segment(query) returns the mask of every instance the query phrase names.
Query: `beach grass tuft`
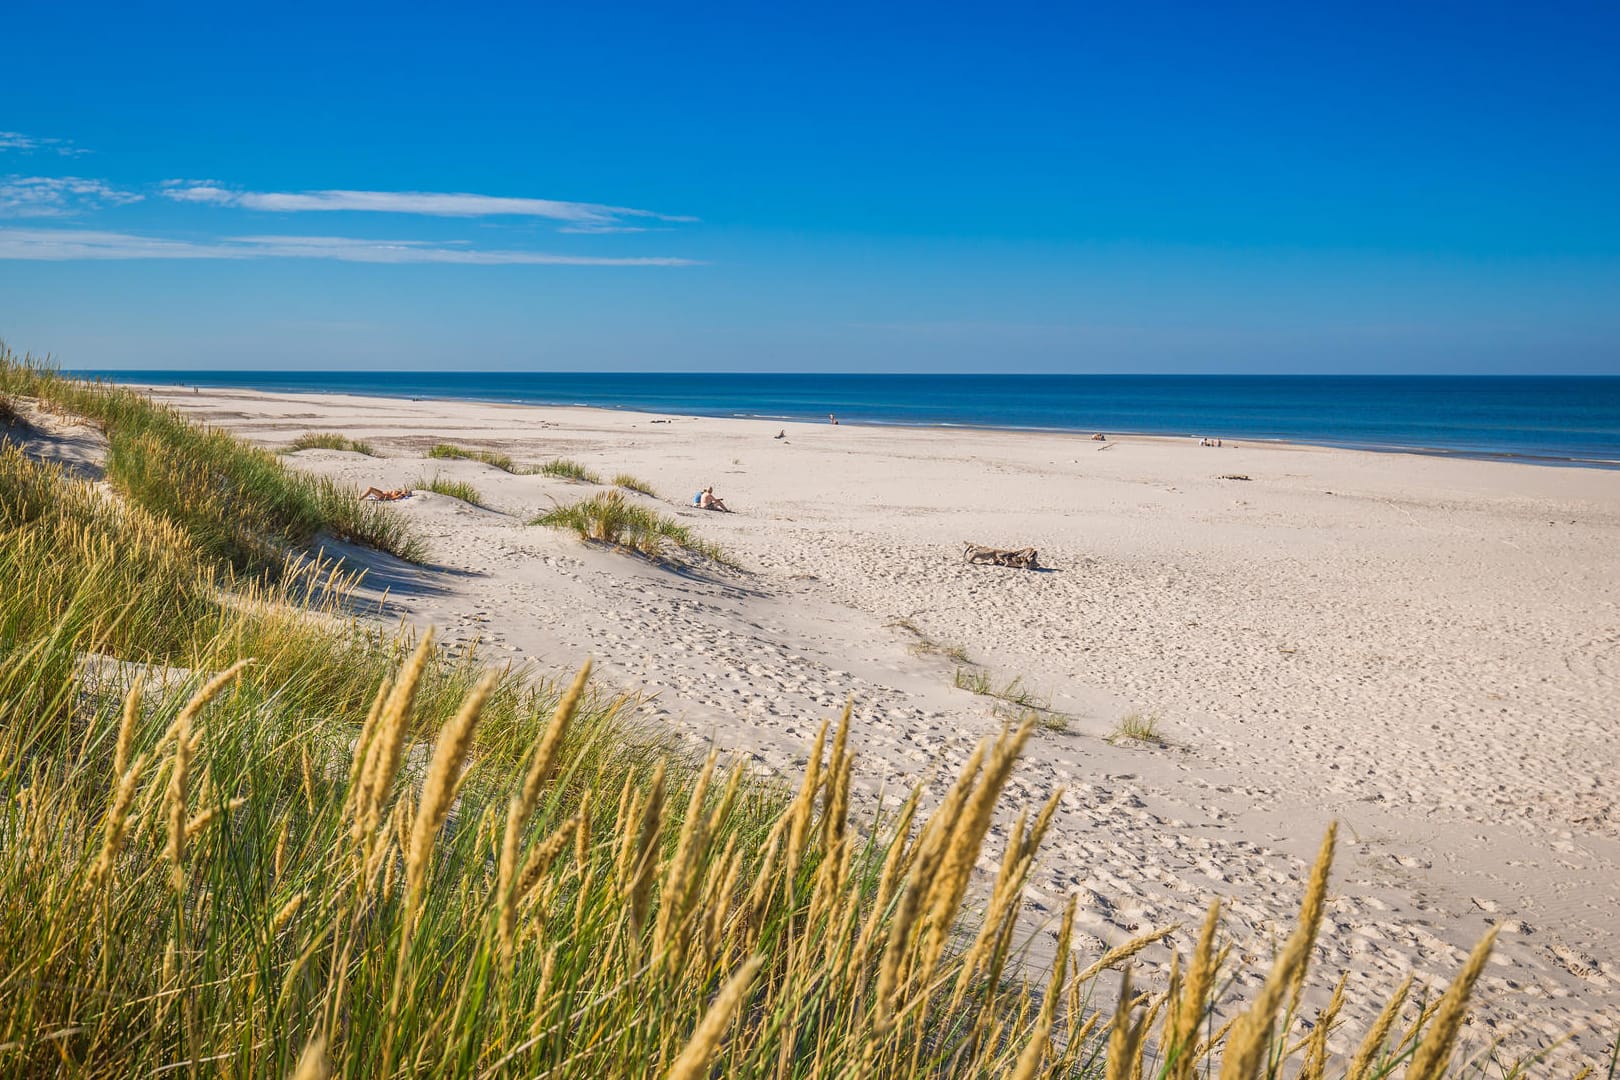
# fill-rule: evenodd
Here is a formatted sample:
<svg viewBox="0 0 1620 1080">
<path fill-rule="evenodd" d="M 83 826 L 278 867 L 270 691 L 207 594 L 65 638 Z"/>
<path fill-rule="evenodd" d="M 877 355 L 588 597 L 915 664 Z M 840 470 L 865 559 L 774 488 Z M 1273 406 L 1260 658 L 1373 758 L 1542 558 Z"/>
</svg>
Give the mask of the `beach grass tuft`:
<svg viewBox="0 0 1620 1080">
<path fill-rule="evenodd" d="M 1167 746 L 1168 742 L 1160 730 L 1158 716 L 1132 712 L 1121 719 L 1115 730 L 1109 738 L 1111 742 L 1132 742 L 1161 747 Z"/>
<path fill-rule="evenodd" d="M 959 689 L 964 689 L 978 695 L 991 697 L 1017 708 L 1044 711 L 1049 710 L 1049 702 L 1026 685 L 1022 676 L 1016 676 L 1006 683 L 998 686 L 988 671 L 976 665 L 964 664 L 956 668 L 952 683 Z"/>
<path fill-rule="evenodd" d="M 1069 718 L 1061 713 L 1047 709 L 1025 708 L 1014 706 L 996 706 L 994 714 L 1013 726 L 1029 723 L 1038 729 L 1056 733 L 1068 732 L 1070 728 Z"/>
<path fill-rule="evenodd" d="M 374 457 L 381 456 L 370 444 L 335 432 L 308 432 L 299 436 L 290 443 L 285 452 L 290 453 L 310 449 L 328 449 L 352 452 Z"/>
<path fill-rule="evenodd" d="M 475 506 L 485 507 L 486 505 L 477 489 L 470 482 L 451 480 L 434 474 L 434 476 L 417 481 L 416 488 L 455 498 Z"/>
<path fill-rule="evenodd" d="M 960 669 L 976 667 L 965 649 L 960 646 L 941 642 L 932 638 L 909 616 L 892 619 L 886 626 L 904 631 L 914 638 L 907 650 L 917 656 L 940 655 L 958 665 L 960 679 Z"/>
<path fill-rule="evenodd" d="M 602 478 L 598 474 L 579 463 L 570 459 L 557 458 L 544 462 L 530 470 L 536 474 L 588 484 L 602 484 Z"/>
<path fill-rule="evenodd" d="M 652 486 L 628 473 L 619 473 L 613 477 L 612 483 L 616 487 L 654 498 L 660 497 Z"/>
<path fill-rule="evenodd" d="M 502 452 L 462 447 L 454 444 L 441 442 L 429 448 L 426 457 L 443 460 L 458 459 L 479 461 L 509 473 L 514 473 L 519 471 L 512 458 L 508 455 Z"/>
<path fill-rule="evenodd" d="M 953 679 L 953 686 L 981 696 L 993 695 L 994 687 L 990 674 L 982 668 L 970 665 L 957 667 Z"/>
<path fill-rule="evenodd" d="M 37 400 L 41 405 L 79 418 L 100 428 L 109 440 L 105 477 L 127 503 L 175 524 L 207 553 L 239 572 L 275 574 L 300 558 L 303 548 L 320 532 L 413 559 L 420 559 L 423 547 L 392 509 L 367 502 L 328 479 L 312 477 L 287 468 L 277 455 L 242 442 L 224 431 L 204 427 L 128 388 L 67 378 L 31 358 L 0 351 L 0 395 Z"/>
<path fill-rule="evenodd" d="M 736 564 L 720 546 L 698 537 L 688 528 L 667 515 L 628 501 L 620 490 L 611 490 L 568 505 L 560 505 L 534 519 L 529 524 L 572 530 L 585 540 L 633 551 L 653 560 L 677 559 L 681 554 L 697 556 L 734 569 Z"/>
</svg>

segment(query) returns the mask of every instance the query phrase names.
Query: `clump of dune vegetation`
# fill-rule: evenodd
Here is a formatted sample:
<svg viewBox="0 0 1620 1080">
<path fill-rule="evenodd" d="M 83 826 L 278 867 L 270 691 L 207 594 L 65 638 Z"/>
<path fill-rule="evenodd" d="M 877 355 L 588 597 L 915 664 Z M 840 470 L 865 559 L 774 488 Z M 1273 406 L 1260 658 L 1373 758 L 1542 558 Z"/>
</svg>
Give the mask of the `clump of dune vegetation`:
<svg viewBox="0 0 1620 1080">
<path fill-rule="evenodd" d="M 510 456 L 501 452 L 467 448 L 448 443 L 439 443 L 429 449 L 426 456 L 435 459 L 461 459 L 478 461 L 495 467 L 509 473 L 514 473 L 519 470 Z"/>
<path fill-rule="evenodd" d="M 374 457 L 380 456 L 371 444 L 335 432 L 307 432 L 294 439 L 287 448 L 287 453 L 310 449 L 328 449 L 352 452 Z"/>
<path fill-rule="evenodd" d="M 292 471 L 274 454 L 242 442 L 226 432 L 199 426 L 131 389 L 64 378 L 44 366 L 0 352 L 0 396 L 35 399 L 44 407 L 79 417 L 100 427 L 108 438 L 107 479 L 121 492 L 124 502 L 183 529 L 206 553 L 238 571 L 275 571 L 318 533 L 326 533 L 412 559 L 420 559 L 423 549 L 392 510 L 366 501 L 331 480 Z"/>
<path fill-rule="evenodd" d="M 613 477 L 612 483 L 616 487 L 658 499 L 657 493 L 650 485 L 627 473 L 619 473 Z"/>
<path fill-rule="evenodd" d="M 171 456 L 164 470 L 112 472 L 105 492 L 10 447 L 0 448 L 0 1073 L 19 1076 L 708 1077 L 1258 1077 L 1514 1075 L 1497 1046 L 1478 1062 L 1453 1061 L 1471 991 L 1490 953 L 1488 934 L 1441 998 L 1416 1000 L 1409 977 L 1364 1031 L 1342 1026 L 1342 987 L 1309 1025 L 1298 1008 L 1325 903 L 1335 834 L 1328 832 L 1297 916 L 1247 1006 L 1222 1004 L 1234 967 L 1215 903 L 1196 937 L 1156 929 L 1096 957 L 1072 949 L 1076 901 L 1065 906 L 1050 969 L 1024 970 L 1020 898 L 1060 796 L 1025 810 L 1009 828 L 993 882 L 973 883 L 998 803 L 1031 731 L 1027 723 L 984 741 L 944 796 L 928 808 L 917 790 L 894 815 L 870 822 L 852 811 L 851 712 L 820 727 L 799 782 L 784 789 L 711 757 L 691 763 L 641 738 L 620 719 L 626 699 L 590 690 L 587 668 L 555 686 L 352 619 L 343 572 L 288 553 L 274 575 L 236 572 L 241 541 L 209 515 L 169 512 L 195 503 L 194 483 L 247 521 L 283 527 L 266 551 L 291 543 L 295 481 L 277 478 L 249 448 L 120 392 L 75 383 L 5 360 L 0 383 L 104 419 L 111 441 L 145 439 Z M 1169 983 L 1133 990 L 1128 966 L 1145 948 L 1178 953 Z M 1328 1070 L 1328 1038 L 1337 1030 L 1354 1055 Z M 1091 1005 L 1118 986 L 1117 1009 Z"/>
<path fill-rule="evenodd" d="M 898 617 L 886 624 L 887 627 L 901 630 L 913 636 L 913 641 L 908 647 L 908 651 L 917 656 L 929 656 L 940 655 L 955 662 L 958 666 L 959 672 L 957 678 L 960 686 L 960 669 L 976 667 L 967 653 L 961 646 L 942 643 L 932 638 L 911 617 Z"/>
<path fill-rule="evenodd" d="M 1004 684 L 998 685 L 984 668 L 970 662 L 960 650 L 936 649 L 930 651 L 941 651 L 959 661 L 953 676 L 953 686 L 994 700 L 992 714 L 1005 722 L 1015 726 L 1027 723 L 1036 728 L 1053 732 L 1066 732 L 1069 728 L 1069 717 L 1052 709 L 1050 702 L 1027 685 L 1022 676 L 1016 676 Z M 902 620 L 891 625 L 905 625 L 907 621 Z"/>
<path fill-rule="evenodd" d="M 1131 712 L 1121 719 L 1115 730 L 1109 737 L 1109 741 L 1116 743 L 1134 743 L 1162 747 L 1169 745 L 1160 728 L 1158 718 L 1153 715 L 1144 715 L 1138 712 Z"/>
<path fill-rule="evenodd" d="M 479 492 L 471 483 L 447 479 L 436 475 L 430 478 L 425 478 L 417 482 L 416 488 L 455 498 L 476 506 L 485 505 Z"/>
<path fill-rule="evenodd" d="M 601 476 L 574 460 L 558 458 L 544 462 L 534 467 L 534 473 L 581 483 L 602 484 Z"/>
<path fill-rule="evenodd" d="M 957 667 L 953 677 L 953 685 L 979 695 L 992 697 L 1013 706 L 1035 710 L 1047 710 L 1050 703 L 1025 684 L 1022 676 L 1016 676 L 1002 686 L 995 683 L 988 671 L 978 666 L 969 664 Z"/>
<path fill-rule="evenodd" d="M 726 566 L 733 566 L 734 562 L 722 548 L 693 534 L 691 530 L 667 515 L 627 500 L 621 491 L 611 490 L 568 505 L 559 505 L 534 519 L 530 524 L 571 530 L 586 540 L 636 552 L 651 559 L 660 560 L 681 555 L 698 556 Z"/>
</svg>

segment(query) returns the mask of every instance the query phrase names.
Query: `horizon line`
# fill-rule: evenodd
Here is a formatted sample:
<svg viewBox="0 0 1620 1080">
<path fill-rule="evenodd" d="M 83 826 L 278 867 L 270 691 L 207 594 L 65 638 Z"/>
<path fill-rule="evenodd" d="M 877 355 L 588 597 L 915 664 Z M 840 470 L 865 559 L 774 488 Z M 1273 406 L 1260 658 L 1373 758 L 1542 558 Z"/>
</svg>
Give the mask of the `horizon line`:
<svg viewBox="0 0 1620 1080">
<path fill-rule="evenodd" d="M 1524 378 L 1620 379 L 1620 372 L 1457 372 L 1435 371 L 1401 372 L 1354 371 L 1305 372 L 1301 371 L 1036 371 L 798 370 L 693 369 L 677 370 L 639 369 L 500 369 L 464 370 L 449 368 L 350 368 L 340 369 L 198 368 L 118 368 L 56 367 L 62 375 L 167 374 L 266 376 L 281 378 L 303 376 L 453 375 L 463 377 L 516 375 L 655 376 L 705 375 L 739 377 L 794 377 L 817 376 L 972 378 L 1132 377 L 1159 378 L 1214 377 L 1259 378 L 1463 378 L 1501 379 Z"/>
</svg>

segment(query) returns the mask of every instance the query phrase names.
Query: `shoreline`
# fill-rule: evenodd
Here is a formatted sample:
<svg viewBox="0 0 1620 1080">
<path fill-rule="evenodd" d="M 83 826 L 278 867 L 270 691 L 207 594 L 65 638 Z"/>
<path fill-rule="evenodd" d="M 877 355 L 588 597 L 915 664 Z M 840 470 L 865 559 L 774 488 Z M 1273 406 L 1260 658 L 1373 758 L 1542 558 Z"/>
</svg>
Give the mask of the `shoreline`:
<svg viewBox="0 0 1620 1080">
<path fill-rule="evenodd" d="M 1113 947 L 1148 925 L 1197 926 L 1209 897 L 1226 896 L 1233 942 L 1261 956 L 1298 897 L 1300 877 L 1328 819 L 1342 821 L 1344 850 L 1321 946 L 1327 966 L 1358 969 L 1347 1010 L 1358 1015 L 1409 972 L 1438 987 L 1489 923 L 1507 926 L 1483 985 L 1482 1036 L 1514 1030 L 1541 1046 L 1580 1026 L 1580 1051 L 1595 1059 L 1620 988 L 1620 763 L 1590 750 L 1613 734 L 1609 699 L 1620 665 L 1620 473 L 1602 469 L 1512 470 L 1504 462 L 1247 442 L 1212 455 L 1175 437 L 1124 436 L 1102 453 L 1085 435 L 700 418 L 613 409 L 171 387 L 158 400 L 273 450 L 312 430 L 365 439 L 386 457 L 311 448 L 286 460 L 349 487 L 418 487 L 431 476 L 474 486 L 478 505 L 425 491 L 397 506 L 430 544 L 428 568 L 370 561 L 392 616 L 439 627 L 445 642 L 484 640 L 496 655 L 561 670 L 589 654 L 616 685 L 647 690 L 636 718 L 692 747 L 732 750 L 768 773 L 792 774 L 818 722 L 856 699 L 858 782 L 870 798 L 948 777 L 1025 691 L 1051 712 L 1014 778 L 1010 798 L 1034 805 L 1063 788 L 1048 854 L 1032 884 L 1030 920 L 1039 926 L 1078 891 L 1086 947 Z M 525 464 L 564 456 L 606 476 L 627 471 L 667 498 L 634 497 L 734 554 L 750 571 L 677 573 L 527 522 L 544 509 L 605 489 L 467 460 L 426 459 L 439 441 L 498 450 Z M 961 542 L 1038 546 L 1043 574 L 963 565 Z M 687 505 L 688 492 L 710 482 L 739 514 L 709 514 Z M 1162 746 L 1118 739 L 1130 716 L 1157 722 Z M 1143 953 L 1143 979 L 1165 978 L 1168 951 Z M 965 688 L 962 671 L 981 674 L 997 697 Z"/>
<path fill-rule="evenodd" d="M 343 395 L 387 400 L 397 399 L 448 404 L 462 403 L 550 409 L 595 409 L 611 413 L 678 416 L 695 419 L 718 419 L 818 425 L 825 422 L 809 415 L 755 414 L 719 410 L 694 412 L 684 408 L 653 410 L 639 407 L 575 402 L 526 401 L 490 396 L 402 395 L 381 390 L 295 388 L 179 382 L 158 383 L 117 379 L 115 372 L 69 372 L 76 377 L 91 378 L 159 392 L 196 388 L 212 391 L 279 394 Z M 1620 458 L 1598 458 L 1564 454 L 1541 454 L 1520 450 L 1485 450 L 1414 444 L 1365 442 L 1324 436 L 1309 438 L 1256 435 L 1227 435 L 1218 432 L 1207 437 L 1287 448 L 1310 447 L 1384 454 L 1398 454 L 1575 469 L 1620 470 Z M 842 419 L 838 426 L 913 430 L 972 431 L 1076 436 L 1087 439 L 1097 429 L 1022 425 L 999 425 L 967 422 Z M 1197 440 L 1203 434 L 1121 428 L 1104 430 L 1109 437 Z"/>
</svg>

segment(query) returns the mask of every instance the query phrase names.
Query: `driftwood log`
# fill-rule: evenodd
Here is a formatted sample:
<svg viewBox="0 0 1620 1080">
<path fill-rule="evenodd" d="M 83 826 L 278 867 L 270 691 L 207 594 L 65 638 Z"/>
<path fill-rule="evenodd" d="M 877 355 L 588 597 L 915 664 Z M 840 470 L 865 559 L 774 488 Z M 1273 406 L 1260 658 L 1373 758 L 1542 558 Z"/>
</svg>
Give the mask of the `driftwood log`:
<svg viewBox="0 0 1620 1080">
<path fill-rule="evenodd" d="M 972 564 L 986 563 L 999 566 L 1007 566 L 1025 569 L 1038 569 L 1037 551 L 1033 546 L 1020 549 L 1001 549 L 964 542 L 963 561 Z"/>
</svg>

